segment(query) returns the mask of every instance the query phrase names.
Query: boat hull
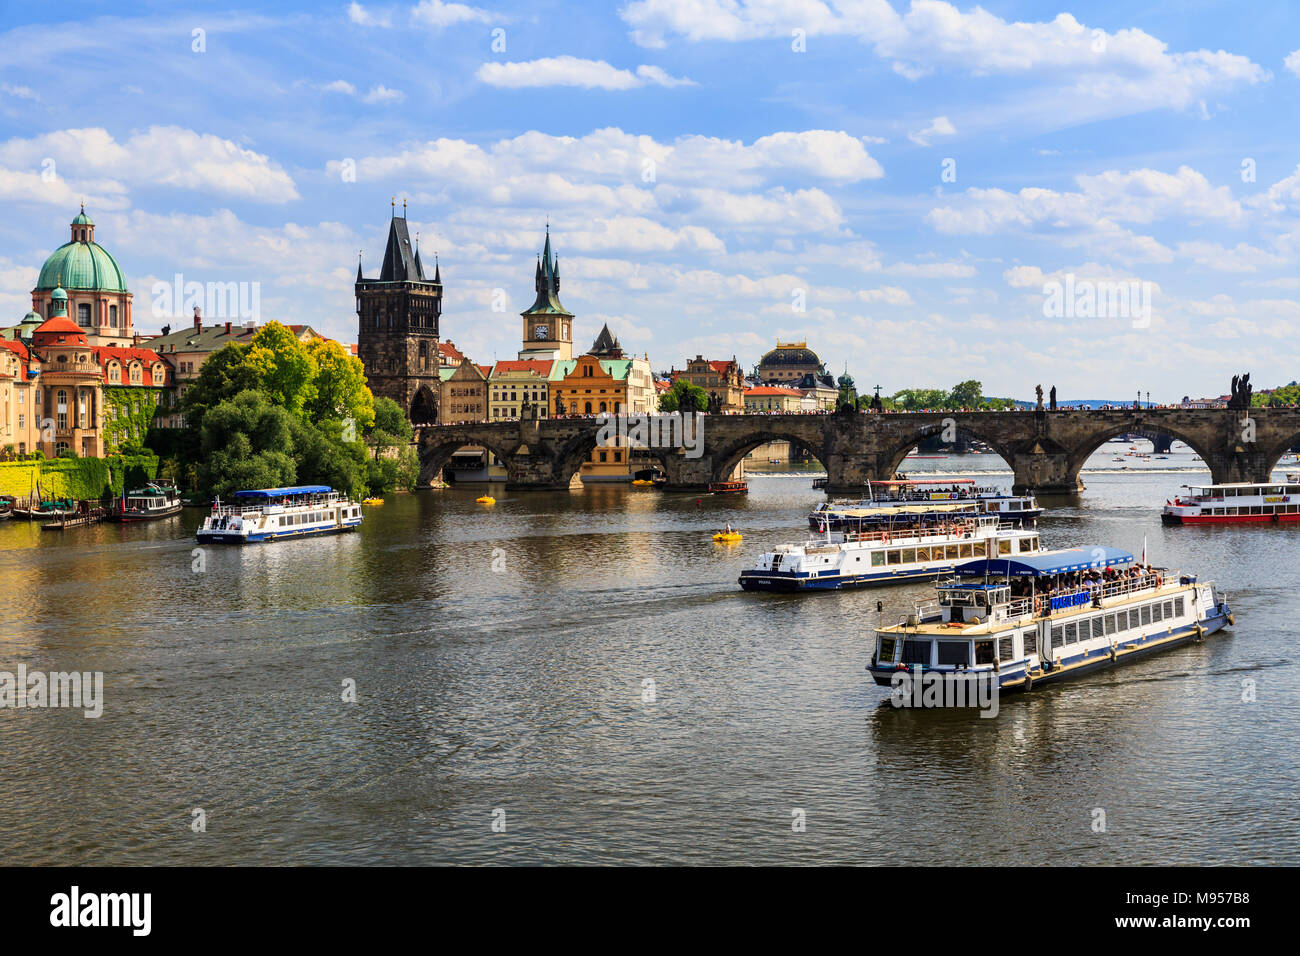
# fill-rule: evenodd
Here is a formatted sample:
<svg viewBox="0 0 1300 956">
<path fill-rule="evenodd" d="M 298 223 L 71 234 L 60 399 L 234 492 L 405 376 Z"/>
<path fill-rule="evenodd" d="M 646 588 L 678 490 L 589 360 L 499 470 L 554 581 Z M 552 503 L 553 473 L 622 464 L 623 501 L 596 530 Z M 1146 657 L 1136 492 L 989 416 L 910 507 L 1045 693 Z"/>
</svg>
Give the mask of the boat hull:
<svg viewBox="0 0 1300 956">
<path fill-rule="evenodd" d="M 1183 515 L 1164 512 L 1161 516 L 1163 525 L 1235 524 L 1248 523 L 1289 523 L 1300 522 L 1300 514 L 1284 513 L 1253 515 Z"/>
<path fill-rule="evenodd" d="M 199 543 L 250 544 L 344 533 L 359 529 L 361 521 L 357 520 L 353 523 L 322 528 L 271 532 L 253 532 L 246 534 L 228 531 L 198 531 L 196 536 Z"/>
<path fill-rule="evenodd" d="M 998 671 L 1000 693 L 1035 689 L 1045 684 L 1056 683 L 1126 664 L 1193 642 L 1230 626 L 1231 611 L 1226 603 L 1220 603 L 1213 612 L 1196 623 L 1176 629 L 1167 634 L 1154 634 L 1125 639 L 1116 646 L 1114 657 L 1105 647 L 1069 655 L 1061 655 L 1050 669 L 1036 668 L 1029 676 L 1026 662 L 1022 661 Z M 869 665 L 867 669 L 877 685 L 891 687 L 895 674 L 901 669 L 897 664 L 887 666 Z M 925 673 L 937 673 L 931 669 Z"/>
<path fill-rule="evenodd" d="M 792 572 L 749 570 L 742 572 L 738 580 L 743 590 L 782 593 L 820 592 L 879 586 L 936 578 L 944 574 L 951 574 L 956 565 L 946 564 L 935 567 L 850 575 L 798 575 Z"/>
<path fill-rule="evenodd" d="M 148 513 L 138 512 L 113 512 L 108 515 L 105 520 L 116 523 L 133 523 L 164 519 L 178 515 L 183 511 L 182 507 L 178 502 L 175 506 Z"/>
</svg>

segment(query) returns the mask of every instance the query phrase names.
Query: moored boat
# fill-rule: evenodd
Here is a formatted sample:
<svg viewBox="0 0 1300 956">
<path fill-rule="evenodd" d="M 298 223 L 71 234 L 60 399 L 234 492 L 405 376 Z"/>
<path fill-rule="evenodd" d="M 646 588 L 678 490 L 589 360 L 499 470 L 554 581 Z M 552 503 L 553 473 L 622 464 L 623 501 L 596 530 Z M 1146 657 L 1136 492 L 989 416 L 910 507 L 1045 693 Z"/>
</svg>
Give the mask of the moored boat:
<svg viewBox="0 0 1300 956">
<path fill-rule="evenodd" d="M 110 522 L 130 523 L 161 519 L 181 514 L 182 506 L 178 491 L 175 487 L 150 482 L 143 488 L 124 493 L 115 507 L 107 513 L 106 518 Z"/>
<path fill-rule="evenodd" d="M 906 515 L 908 520 L 939 520 L 961 514 L 990 513 L 1016 525 L 1033 526 L 1042 512 L 1033 495 L 1013 495 L 994 487 L 978 487 L 972 478 L 872 481 L 868 486 L 868 497 L 855 501 L 843 500 L 820 503 L 809 516 L 809 526 L 814 532 L 858 530 L 865 526 L 893 523 L 899 515 Z"/>
<path fill-rule="evenodd" d="M 13 516 L 16 499 L 13 495 L 0 495 L 0 520 L 4 520 Z"/>
<path fill-rule="evenodd" d="M 1203 637 L 1234 623 L 1227 599 L 1213 584 L 1171 569 L 1134 565 L 1134 555 L 1111 547 L 1067 549 L 960 564 L 954 577 L 937 584 L 937 599 L 917 606 L 904 620 L 876 631 L 869 671 L 877 684 L 890 687 L 906 676 L 925 674 L 988 681 L 1001 690 L 1025 689 L 1123 663 Z"/>
<path fill-rule="evenodd" d="M 708 487 L 708 491 L 712 494 L 737 494 L 746 493 L 748 490 L 747 482 L 742 480 L 728 480 L 730 481 L 711 482 Z"/>
<path fill-rule="evenodd" d="M 830 532 L 801 544 L 785 544 L 760 556 L 753 567 L 741 572 L 739 583 L 744 590 L 793 592 L 879 585 L 934 577 L 952 572 L 956 566 L 972 559 L 991 559 L 1001 555 L 1030 555 L 1042 550 L 1037 533 L 999 521 L 996 517 L 984 515 L 933 525 L 892 531 Z"/>
<path fill-rule="evenodd" d="M 1166 502 L 1161 515 L 1162 522 L 1167 525 L 1237 523 L 1290 522 L 1300 521 L 1300 482 L 1297 475 L 1288 475 L 1285 483 L 1232 483 L 1198 486 L 1184 486 L 1187 491 Z"/>
<path fill-rule="evenodd" d="M 224 504 L 217 498 L 211 512 L 196 533 L 199 543 L 251 543 L 345 532 L 357 529 L 363 521 L 361 506 L 327 485 L 306 485 L 235 492 L 234 503 Z"/>
</svg>

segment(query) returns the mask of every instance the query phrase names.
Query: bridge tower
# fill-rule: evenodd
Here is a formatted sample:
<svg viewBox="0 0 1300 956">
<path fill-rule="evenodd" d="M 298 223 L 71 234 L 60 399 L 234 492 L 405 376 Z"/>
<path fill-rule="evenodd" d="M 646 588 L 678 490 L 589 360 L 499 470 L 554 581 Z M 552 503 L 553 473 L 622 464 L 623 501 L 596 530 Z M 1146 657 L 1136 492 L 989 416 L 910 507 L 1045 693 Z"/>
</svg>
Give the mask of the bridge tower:
<svg viewBox="0 0 1300 956">
<path fill-rule="evenodd" d="M 402 217 L 397 217 L 394 202 L 386 249 L 378 278 L 365 278 L 359 262 L 355 288 L 358 323 L 358 356 L 364 365 L 369 386 L 376 397 L 387 397 L 397 402 L 414 424 L 437 421 L 439 386 L 439 329 L 443 289 L 437 261 L 433 278 L 426 277 L 416 241 L 413 246 L 408 230 L 404 200 Z"/>
</svg>

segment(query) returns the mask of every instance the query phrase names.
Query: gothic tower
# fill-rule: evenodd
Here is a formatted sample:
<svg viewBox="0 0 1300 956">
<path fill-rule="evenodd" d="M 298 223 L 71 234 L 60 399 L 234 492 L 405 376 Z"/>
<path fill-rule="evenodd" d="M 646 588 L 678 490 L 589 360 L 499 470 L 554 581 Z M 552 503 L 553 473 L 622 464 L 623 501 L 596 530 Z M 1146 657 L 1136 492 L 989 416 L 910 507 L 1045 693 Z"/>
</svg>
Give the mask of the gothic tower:
<svg viewBox="0 0 1300 956">
<path fill-rule="evenodd" d="M 425 275 L 418 248 L 412 246 L 408 231 L 404 201 L 402 218 L 396 215 L 394 204 L 385 254 L 378 279 L 365 279 L 359 262 L 355 290 L 358 319 L 358 355 L 365 368 L 368 384 L 376 397 L 388 397 L 399 404 L 413 423 L 436 422 L 439 390 L 439 328 L 443 290 L 438 264 L 431 280 Z"/>
<path fill-rule="evenodd" d="M 517 356 L 521 359 L 566 360 L 572 359 L 572 314 L 565 309 L 558 299 L 560 283 L 558 260 L 552 253 L 548 224 L 543 252 L 537 264 L 535 275 L 536 299 L 532 306 L 521 314 L 523 321 L 523 347 Z"/>
</svg>

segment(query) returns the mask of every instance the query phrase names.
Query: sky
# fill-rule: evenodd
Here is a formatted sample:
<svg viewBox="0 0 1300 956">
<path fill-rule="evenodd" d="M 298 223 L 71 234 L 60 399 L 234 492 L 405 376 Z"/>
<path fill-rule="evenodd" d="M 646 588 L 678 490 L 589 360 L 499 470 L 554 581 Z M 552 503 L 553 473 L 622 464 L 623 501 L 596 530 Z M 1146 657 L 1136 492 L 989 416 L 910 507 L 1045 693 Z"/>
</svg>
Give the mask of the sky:
<svg viewBox="0 0 1300 956">
<path fill-rule="evenodd" d="M 188 321 L 161 291 L 175 282 L 246 283 L 263 319 L 306 324 L 344 342 L 356 341 L 355 270 L 378 274 L 393 201 L 403 203 L 426 264 L 438 256 L 444 284 L 442 334 L 480 363 L 514 357 L 548 221 L 579 349 L 589 346 L 603 324 L 660 370 L 701 354 L 752 366 L 778 340 L 806 340 L 836 375 L 847 367 L 861 390 L 943 387 L 978 378 L 986 394 L 1031 399 L 1037 383 L 1062 397 L 1126 399 L 1140 389 L 1159 402 L 1226 393 L 1232 374 L 1249 370 L 1257 389 L 1300 379 L 1300 13 L 1284 3 L 948 3 L 929 0 L 650 0 L 580 2 L 259 3 L 245 7 L 174 1 L 0 6 L 0 324 L 20 321 L 44 258 L 65 240 L 81 200 L 129 280 L 138 331 Z"/>
</svg>

